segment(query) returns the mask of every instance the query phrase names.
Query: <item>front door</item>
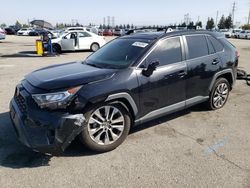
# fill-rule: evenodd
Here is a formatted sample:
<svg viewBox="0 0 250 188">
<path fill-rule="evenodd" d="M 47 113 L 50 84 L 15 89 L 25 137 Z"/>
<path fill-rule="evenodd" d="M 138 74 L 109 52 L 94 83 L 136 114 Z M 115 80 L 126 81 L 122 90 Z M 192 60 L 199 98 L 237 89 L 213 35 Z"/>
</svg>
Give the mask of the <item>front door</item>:
<svg viewBox="0 0 250 188">
<path fill-rule="evenodd" d="M 62 38 L 61 43 L 61 47 L 63 51 L 75 51 L 73 50 L 78 49 L 78 44 L 77 33 L 73 32 L 75 33 L 69 33 Z"/>
<path fill-rule="evenodd" d="M 186 90 L 186 80 L 185 82 L 187 70 L 186 64 L 183 57 L 184 52 L 182 46 L 182 41 L 181 37 L 175 37 L 173 38 L 165 39 L 158 42 L 157 46 L 149 55 L 145 60 L 140 67 L 145 69 L 150 62 L 158 61 L 159 65 L 156 69 L 151 76 L 144 76 L 141 72 L 138 72 L 138 75 L 140 87 L 140 105 L 142 114 L 139 115 L 142 117 L 150 113 L 155 116 L 159 115 L 163 112 L 171 111 L 176 109 L 185 108 Z M 152 111 L 156 111 L 158 113 L 152 114 Z"/>
</svg>

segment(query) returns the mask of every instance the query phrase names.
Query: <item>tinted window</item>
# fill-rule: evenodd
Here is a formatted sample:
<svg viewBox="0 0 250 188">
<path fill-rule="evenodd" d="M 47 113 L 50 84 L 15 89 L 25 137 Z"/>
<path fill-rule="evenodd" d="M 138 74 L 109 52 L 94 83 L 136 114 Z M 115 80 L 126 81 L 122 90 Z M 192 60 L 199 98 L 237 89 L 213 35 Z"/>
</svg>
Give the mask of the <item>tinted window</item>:
<svg viewBox="0 0 250 188">
<path fill-rule="evenodd" d="M 194 36 L 186 36 L 188 46 L 189 54 L 189 59 L 192 59 L 205 56 L 208 55 L 208 47 L 206 39 L 203 35 L 196 35 Z"/>
<path fill-rule="evenodd" d="M 210 40 L 216 51 L 217 52 L 223 51 L 223 46 L 222 45 L 218 40 L 211 36 L 209 36 L 208 39 Z"/>
<path fill-rule="evenodd" d="M 207 40 L 209 52 L 209 54 L 214 54 L 215 52 L 215 50 L 210 40 L 208 38 Z"/>
<path fill-rule="evenodd" d="M 181 49 L 180 38 L 179 37 L 167 39 L 158 44 L 158 45 L 153 52 L 149 55 L 147 59 L 147 63 L 149 63 L 156 60 L 160 62 L 160 66 L 164 66 L 165 65 L 174 63 L 182 61 L 182 53 Z"/>
</svg>

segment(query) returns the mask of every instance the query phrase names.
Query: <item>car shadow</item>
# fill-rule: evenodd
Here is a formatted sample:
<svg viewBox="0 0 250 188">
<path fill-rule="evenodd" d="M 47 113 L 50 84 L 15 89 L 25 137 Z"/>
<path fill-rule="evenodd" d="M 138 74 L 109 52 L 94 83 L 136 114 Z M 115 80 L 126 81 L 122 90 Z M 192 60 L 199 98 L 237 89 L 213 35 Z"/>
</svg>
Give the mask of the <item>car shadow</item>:
<svg viewBox="0 0 250 188">
<path fill-rule="evenodd" d="M 176 119 L 182 116 L 189 114 L 193 112 L 204 112 L 209 111 L 205 106 L 203 103 L 180 111 L 167 115 L 163 116 L 153 120 L 135 126 L 131 129 L 130 134 L 133 134 L 146 129 L 156 126 L 162 123 L 170 121 L 174 119 Z"/>
<path fill-rule="evenodd" d="M 44 154 L 35 152 L 23 145 L 18 141 L 13 128 L 8 112 L 0 113 L 0 166 L 8 168 L 18 169 L 21 168 L 33 168 L 45 166 L 49 166 L 52 157 Z M 194 107 L 162 117 L 152 121 L 138 125 L 132 128 L 130 134 L 134 134 L 135 133 L 158 125 L 158 124 L 172 120 L 195 111 L 204 111 L 204 108 L 200 105 Z M 79 157 L 90 156 L 100 154 L 91 151 L 87 149 L 83 146 L 77 137 L 72 143 L 66 150 L 65 152 L 57 157 Z"/>
<path fill-rule="evenodd" d="M 43 56 L 37 55 L 37 52 L 35 51 L 22 51 L 17 53 L 11 54 L 1 55 L 0 57 L 5 58 L 36 58 L 45 57 L 49 57 L 53 56 L 54 57 L 62 55 L 67 55 L 65 54 L 50 54 L 46 52 Z"/>
<path fill-rule="evenodd" d="M 0 113 L 0 166 L 10 168 L 16 169 L 23 168 L 33 168 L 45 166 L 49 166 L 52 156 L 47 155 L 40 153 L 35 152 L 29 148 L 21 144 L 18 140 L 11 122 L 8 111 L 4 113 Z M 64 157 L 79 156 L 83 157 L 84 156 L 97 155 L 97 153 L 92 152 L 84 148 L 78 139 L 75 139 L 65 152 L 57 157 Z"/>
</svg>

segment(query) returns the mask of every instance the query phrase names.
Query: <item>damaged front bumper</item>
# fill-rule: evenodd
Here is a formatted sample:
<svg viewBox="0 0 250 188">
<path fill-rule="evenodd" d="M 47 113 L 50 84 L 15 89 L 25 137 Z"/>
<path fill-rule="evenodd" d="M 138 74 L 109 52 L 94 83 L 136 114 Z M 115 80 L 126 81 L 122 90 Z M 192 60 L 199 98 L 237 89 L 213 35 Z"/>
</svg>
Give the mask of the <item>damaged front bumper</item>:
<svg viewBox="0 0 250 188">
<path fill-rule="evenodd" d="M 53 155 L 58 155 L 62 153 L 82 130 L 85 125 L 85 117 L 81 114 L 72 114 L 61 112 L 53 112 L 36 109 L 25 109 L 24 113 L 21 105 L 20 107 L 20 102 L 14 97 L 10 104 L 10 116 L 13 123 L 14 128 L 18 138 L 24 145 L 31 148 L 35 151 Z"/>
</svg>

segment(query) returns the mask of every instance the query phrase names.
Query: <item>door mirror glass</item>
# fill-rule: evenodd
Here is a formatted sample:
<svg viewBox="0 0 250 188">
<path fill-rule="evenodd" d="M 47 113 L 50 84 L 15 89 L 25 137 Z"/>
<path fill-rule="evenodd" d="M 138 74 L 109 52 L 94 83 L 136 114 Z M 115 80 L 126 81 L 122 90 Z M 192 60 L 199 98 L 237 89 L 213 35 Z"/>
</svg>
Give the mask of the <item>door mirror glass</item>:
<svg viewBox="0 0 250 188">
<path fill-rule="evenodd" d="M 152 61 L 148 66 L 147 68 L 143 69 L 142 74 L 147 77 L 151 76 L 156 69 L 160 64 L 159 61 Z"/>
</svg>

